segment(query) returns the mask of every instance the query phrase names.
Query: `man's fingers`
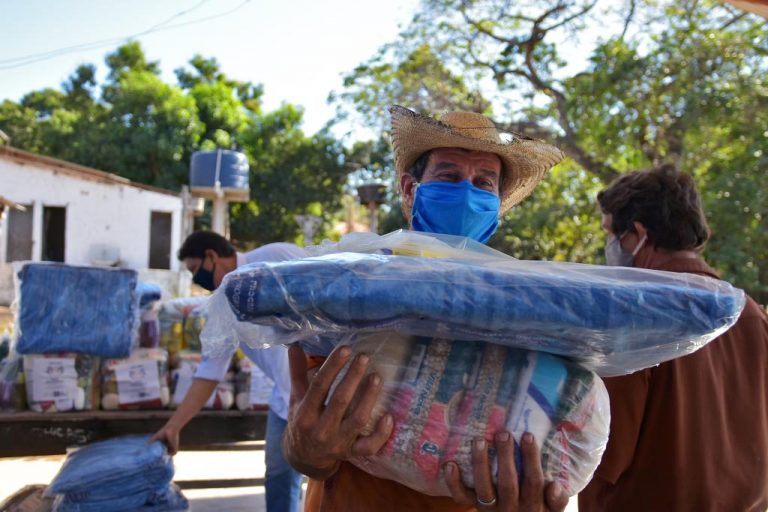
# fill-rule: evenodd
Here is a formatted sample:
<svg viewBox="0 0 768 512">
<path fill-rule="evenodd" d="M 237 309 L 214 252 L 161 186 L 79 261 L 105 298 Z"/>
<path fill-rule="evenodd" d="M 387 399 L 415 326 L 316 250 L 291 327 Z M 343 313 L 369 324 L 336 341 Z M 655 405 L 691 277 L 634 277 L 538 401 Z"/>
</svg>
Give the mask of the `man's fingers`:
<svg viewBox="0 0 768 512">
<path fill-rule="evenodd" d="M 369 456 L 377 454 L 387 442 L 393 431 L 393 419 L 391 415 L 387 414 L 380 418 L 374 431 L 368 436 L 359 437 L 353 444 L 351 450 L 353 456 Z"/>
<path fill-rule="evenodd" d="M 349 432 L 359 433 L 371 420 L 371 414 L 380 396 L 382 385 L 381 377 L 374 373 L 367 375 L 354 396 L 348 411 L 348 415 L 344 418 L 343 423 L 342 430 Z"/>
<path fill-rule="evenodd" d="M 454 501 L 458 503 L 470 506 L 476 506 L 476 497 L 475 493 L 465 487 L 462 482 L 459 468 L 455 462 L 448 462 L 444 467 L 445 480 L 448 488 Z"/>
<path fill-rule="evenodd" d="M 532 510 L 539 510 L 543 503 L 544 485 L 544 480 L 538 447 L 535 441 L 533 434 L 526 432 L 522 437 L 521 448 L 523 455 L 523 469 L 524 477 L 520 494 L 520 500 L 526 510 L 525 505 Z"/>
<path fill-rule="evenodd" d="M 297 403 L 301 401 L 306 394 L 309 385 L 308 381 L 306 356 L 302 348 L 297 344 L 292 344 L 288 349 L 288 354 L 291 384 L 291 400 Z"/>
<path fill-rule="evenodd" d="M 338 428 L 345 416 L 364 376 L 370 359 L 366 354 L 358 354 L 350 364 L 344 376 L 328 398 L 328 402 L 323 413 L 322 420 L 324 427 L 334 429 Z M 319 372 L 312 381 L 317 380 L 320 376 Z M 356 434 L 361 430 L 365 423 L 357 429 Z M 369 418 L 365 418 L 366 423 Z M 333 375 L 335 380 L 336 374 Z"/>
<path fill-rule="evenodd" d="M 494 503 L 497 501 L 496 491 L 493 484 L 488 449 L 488 444 L 484 438 L 478 437 L 472 442 L 472 461 L 475 491 L 479 502 Z"/>
<path fill-rule="evenodd" d="M 508 431 L 503 431 L 496 434 L 496 443 L 498 470 L 498 479 L 497 488 L 500 510 L 515 510 L 517 506 L 519 493 L 518 482 L 518 477 L 515 464 L 514 441 L 511 435 Z"/>
<path fill-rule="evenodd" d="M 569 500 L 567 495 L 560 484 L 556 482 L 550 482 L 546 488 L 545 497 L 547 508 L 550 512 L 563 512 L 568 504 Z"/>
<path fill-rule="evenodd" d="M 304 398 L 304 405 L 314 411 L 319 412 L 323 410 L 324 404 L 329 391 L 336 377 L 349 359 L 351 355 L 351 350 L 349 346 L 345 345 L 340 345 L 328 357 L 315 374 L 308 386 Z"/>
</svg>

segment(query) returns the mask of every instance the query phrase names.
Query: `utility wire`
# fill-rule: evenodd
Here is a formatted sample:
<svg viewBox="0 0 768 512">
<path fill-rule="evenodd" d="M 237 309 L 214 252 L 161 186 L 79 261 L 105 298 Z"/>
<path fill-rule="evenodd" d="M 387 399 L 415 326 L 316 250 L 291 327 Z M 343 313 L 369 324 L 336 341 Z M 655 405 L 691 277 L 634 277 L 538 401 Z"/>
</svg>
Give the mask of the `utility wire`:
<svg viewBox="0 0 768 512">
<path fill-rule="evenodd" d="M 126 41 L 150 34 L 187 26 L 197 24 L 230 15 L 245 6 L 250 0 L 245 0 L 232 9 L 224 12 L 189 21 L 170 25 L 166 24 L 179 17 L 196 9 L 209 0 L 202 0 L 197 4 L 188 10 L 179 12 L 166 20 L 146 30 L 133 35 L 109 39 L 76 45 L 46 52 L 20 57 L 10 59 L 0 60 L 0 70 L 12 69 L 51 59 L 61 55 L 82 51 L 97 49 L 114 45 L 116 42 Z"/>
</svg>

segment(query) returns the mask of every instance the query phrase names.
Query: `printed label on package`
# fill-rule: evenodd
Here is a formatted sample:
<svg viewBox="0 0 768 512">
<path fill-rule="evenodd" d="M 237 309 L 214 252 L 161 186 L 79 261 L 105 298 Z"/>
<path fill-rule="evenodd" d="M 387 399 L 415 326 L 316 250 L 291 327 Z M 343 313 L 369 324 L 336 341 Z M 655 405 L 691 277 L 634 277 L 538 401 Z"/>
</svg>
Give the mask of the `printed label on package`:
<svg viewBox="0 0 768 512">
<path fill-rule="evenodd" d="M 77 375 L 74 358 L 45 358 L 41 357 L 33 359 L 32 366 L 32 402 L 54 401 L 58 403 L 72 403 L 76 396 L 77 386 Z"/>
<path fill-rule="evenodd" d="M 117 380 L 119 404 L 126 404 L 156 400 L 160 400 L 160 388 L 157 361 L 143 361 L 141 362 L 129 362 L 118 364 L 114 369 Z"/>
</svg>

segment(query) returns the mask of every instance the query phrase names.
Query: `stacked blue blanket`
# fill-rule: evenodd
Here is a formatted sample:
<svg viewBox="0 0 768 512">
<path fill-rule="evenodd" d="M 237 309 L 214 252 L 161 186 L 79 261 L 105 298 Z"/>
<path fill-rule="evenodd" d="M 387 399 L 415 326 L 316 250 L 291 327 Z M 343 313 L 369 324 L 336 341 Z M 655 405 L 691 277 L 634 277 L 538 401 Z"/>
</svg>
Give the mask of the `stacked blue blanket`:
<svg viewBox="0 0 768 512">
<path fill-rule="evenodd" d="M 69 266 L 61 264 L 26 264 L 20 272 L 19 335 L 16 348 L 19 353 L 25 354 L 55 352 L 78 352 L 113 358 L 128 357 L 138 322 L 137 273 L 132 270 Z"/>
<path fill-rule="evenodd" d="M 476 261 L 350 253 L 342 253 L 313 258 L 248 265 L 229 275 L 222 289 L 237 320 L 278 327 L 288 334 L 282 342 L 295 341 L 318 335 L 342 335 L 361 329 L 393 329 L 414 334 L 429 335 L 439 334 L 455 339 L 484 340 L 581 359 L 603 375 L 629 372 L 692 352 L 734 324 L 744 304 L 744 293 L 724 282 L 694 275 L 625 268 L 514 260 Z"/>
<path fill-rule="evenodd" d="M 174 471 L 172 461 L 164 445 L 160 442 L 148 443 L 149 436 L 128 436 L 95 443 L 80 448 L 69 454 L 62 467 L 45 493 L 57 496 L 55 510 L 59 512 L 138 511 L 180 511 L 188 509 L 188 503 L 177 487 L 171 483 Z"/>
</svg>

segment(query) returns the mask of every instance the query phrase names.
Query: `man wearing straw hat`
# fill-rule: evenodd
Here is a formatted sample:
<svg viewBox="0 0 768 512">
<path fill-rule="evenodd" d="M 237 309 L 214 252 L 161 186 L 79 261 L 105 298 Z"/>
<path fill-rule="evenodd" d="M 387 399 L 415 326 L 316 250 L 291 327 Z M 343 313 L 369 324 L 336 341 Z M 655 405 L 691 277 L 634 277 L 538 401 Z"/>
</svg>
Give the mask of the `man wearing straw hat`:
<svg viewBox="0 0 768 512">
<path fill-rule="evenodd" d="M 373 477 L 346 461 L 351 458 L 376 454 L 386 442 L 394 429 L 391 415 L 382 416 L 372 434 L 366 436 L 359 434 L 370 418 L 371 411 L 381 389 L 381 378 L 373 373 L 363 379 L 369 357 L 359 354 L 350 365 L 347 373 L 329 397 L 331 386 L 339 372 L 351 358 L 350 347 L 340 346 L 322 364 L 310 381 L 308 360 L 300 347 L 291 347 L 289 355 L 291 371 L 292 393 L 288 424 L 284 439 L 285 456 L 294 467 L 311 478 L 307 492 L 306 511 L 400 510 L 439 511 L 537 511 L 565 509 L 567 498 L 557 484 L 544 485 L 537 446 L 531 433 L 525 434 L 521 440 L 525 478 L 519 488 L 514 461 L 514 441 L 509 432 L 499 432 L 492 447 L 482 438 L 475 441 L 472 448 L 474 490 L 465 488 L 457 464 L 450 462 L 443 467 L 443 473 L 453 498 L 427 496 L 392 481 Z M 499 217 L 530 194 L 541 178 L 564 157 L 557 148 L 537 140 L 515 137 L 504 143 L 492 121 L 483 115 L 466 112 L 448 112 L 438 121 L 399 106 L 390 108 L 392 119 L 392 141 L 404 212 L 413 230 L 467 236 L 485 244 L 496 230 Z M 493 485 L 488 451 L 491 447 L 498 454 L 498 486 Z"/>
</svg>

